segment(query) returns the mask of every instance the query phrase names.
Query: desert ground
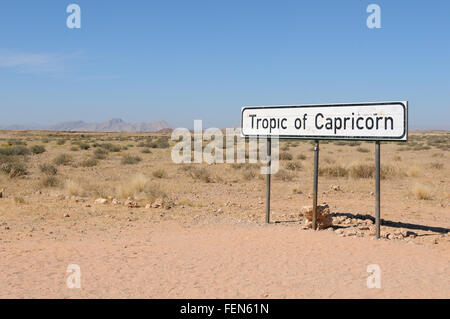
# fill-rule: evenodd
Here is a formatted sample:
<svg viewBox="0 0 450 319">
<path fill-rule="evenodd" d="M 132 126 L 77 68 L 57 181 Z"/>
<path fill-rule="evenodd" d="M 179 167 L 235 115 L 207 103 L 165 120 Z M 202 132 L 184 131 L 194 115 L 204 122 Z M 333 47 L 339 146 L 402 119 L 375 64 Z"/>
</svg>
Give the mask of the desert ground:
<svg viewBox="0 0 450 319">
<path fill-rule="evenodd" d="M 271 224 L 265 224 L 265 176 L 259 173 L 258 164 L 174 164 L 171 158 L 171 148 L 176 142 L 170 140 L 170 134 L 130 133 L 77 133 L 37 131 L 0 131 L 0 298 L 450 298 L 450 133 L 441 131 L 412 132 L 408 143 L 381 143 L 382 179 L 381 192 L 382 239 L 374 239 L 374 144 L 369 142 L 320 142 L 319 203 L 329 204 L 333 225 L 322 230 L 311 230 L 301 208 L 312 204 L 313 166 L 313 146 L 310 141 L 284 140 L 280 142 L 280 170 L 272 179 Z M 381 288 L 367 288 L 367 267 L 372 264 L 379 265 L 381 272 Z M 81 272 L 81 288 L 70 289 L 66 283 L 70 264 L 79 265 Z"/>
</svg>

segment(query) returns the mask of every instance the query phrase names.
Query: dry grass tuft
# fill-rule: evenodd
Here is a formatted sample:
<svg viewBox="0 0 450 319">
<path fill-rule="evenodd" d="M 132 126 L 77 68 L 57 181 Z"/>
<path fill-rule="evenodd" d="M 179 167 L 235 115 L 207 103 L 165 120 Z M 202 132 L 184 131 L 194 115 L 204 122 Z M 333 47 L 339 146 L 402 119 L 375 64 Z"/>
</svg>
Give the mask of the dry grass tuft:
<svg viewBox="0 0 450 319">
<path fill-rule="evenodd" d="M 416 177 L 420 176 L 422 172 L 421 172 L 420 168 L 416 167 L 411 167 L 407 169 L 406 175 L 409 177 Z"/>
<path fill-rule="evenodd" d="M 344 177 L 348 176 L 349 172 L 348 169 L 338 164 L 333 164 L 335 165 L 327 165 L 320 167 L 319 165 L 319 176 L 336 177 Z"/>
<path fill-rule="evenodd" d="M 432 194 L 429 188 L 424 185 L 420 184 L 415 184 L 413 188 L 412 187 L 412 192 L 417 199 L 424 200 L 431 200 L 432 198 Z"/>
</svg>

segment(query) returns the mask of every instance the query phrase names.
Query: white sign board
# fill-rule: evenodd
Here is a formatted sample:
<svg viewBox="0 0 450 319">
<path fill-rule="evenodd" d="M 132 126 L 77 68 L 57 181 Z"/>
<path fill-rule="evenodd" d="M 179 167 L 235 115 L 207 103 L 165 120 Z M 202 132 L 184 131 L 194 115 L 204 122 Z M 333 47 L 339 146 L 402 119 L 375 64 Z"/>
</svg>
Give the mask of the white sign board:
<svg viewBox="0 0 450 319">
<path fill-rule="evenodd" d="M 340 104 L 314 105 L 242 107 L 241 134 L 245 137 L 264 137 L 277 136 L 281 138 L 286 138 L 338 140 L 383 140 L 408 141 L 408 101 L 396 102 L 360 103 Z"/>
</svg>

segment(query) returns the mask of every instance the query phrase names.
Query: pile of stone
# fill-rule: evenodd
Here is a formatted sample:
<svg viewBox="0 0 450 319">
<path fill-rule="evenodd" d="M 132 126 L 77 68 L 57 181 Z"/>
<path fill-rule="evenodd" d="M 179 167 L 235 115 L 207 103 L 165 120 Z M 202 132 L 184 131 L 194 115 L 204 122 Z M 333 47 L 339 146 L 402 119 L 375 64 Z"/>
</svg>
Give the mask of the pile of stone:
<svg viewBox="0 0 450 319">
<path fill-rule="evenodd" d="M 331 215 L 330 214 L 330 210 L 329 205 L 325 204 L 323 205 L 318 205 L 317 207 L 316 220 L 317 229 L 324 229 L 328 228 L 333 225 L 333 220 Z M 313 212 L 313 207 L 311 206 L 304 206 L 301 210 L 301 214 L 306 218 L 305 221 L 305 227 L 310 228 L 312 228 Z"/>
</svg>

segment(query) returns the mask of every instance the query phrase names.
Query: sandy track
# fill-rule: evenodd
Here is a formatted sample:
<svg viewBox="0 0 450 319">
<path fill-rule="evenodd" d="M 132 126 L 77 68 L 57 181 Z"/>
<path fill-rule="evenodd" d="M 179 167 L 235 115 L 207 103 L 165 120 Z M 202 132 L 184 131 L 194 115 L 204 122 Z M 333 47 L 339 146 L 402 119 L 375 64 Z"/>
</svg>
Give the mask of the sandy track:
<svg viewBox="0 0 450 319">
<path fill-rule="evenodd" d="M 67 240 L 37 239 L 33 238 L 1 244 L 0 253 L 0 298 L 18 298 L 90 298 L 264 298 L 450 298 L 450 276 L 449 245 L 426 246 L 411 243 L 352 237 L 343 238 L 327 231 L 316 232 L 301 230 L 295 225 L 277 225 L 263 226 L 251 223 L 231 223 L 217 220 L 206 224 L 180 223 L 168 221 L 160 223 L 141 223 L 134 226 L 108 232 L 91 233 L 85 237 L 70 236 Z M 368 289 L 366 285 L 367 273 L 366 269 L 368 264 L 379 264 L 382 271 L 382 289 Z M 82 289 L 67 289 L 66 284 L 66 267 L 70 264 L 78 264 L 81 268 Z"/>
</svg>

